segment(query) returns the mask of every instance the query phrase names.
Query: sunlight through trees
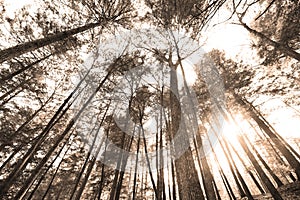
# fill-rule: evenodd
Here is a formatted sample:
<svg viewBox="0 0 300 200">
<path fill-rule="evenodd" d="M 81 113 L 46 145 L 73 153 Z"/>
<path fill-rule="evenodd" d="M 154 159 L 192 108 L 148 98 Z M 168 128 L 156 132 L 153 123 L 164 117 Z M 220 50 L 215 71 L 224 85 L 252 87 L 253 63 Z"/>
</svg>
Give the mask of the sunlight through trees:
<svg viewBox="0 0 300 200">
<path fill-rule="evenodd" d="M 207 0 L 141 0 L 137 1 L 123 0 L 55 0 L 14 2 L 7 0 L 0 0 L 0 185 L 0 199 L 121 199 L 146 200 L 150 199 L 165 200 L 233 200 L 244 199 L 257 200 L 268 199 L 281 200 L 300 199 L 300 100 L 300 50 L 300 2 L 295 0 L 274 1 L 222 0 L 211 1 Z M 240 36 L 233 45 L 243 42 L 237 49 L 224 48 L 224 44 Z M 221 37 L 214 41 L 208 39 L 214 35 Z"/>
</svg>

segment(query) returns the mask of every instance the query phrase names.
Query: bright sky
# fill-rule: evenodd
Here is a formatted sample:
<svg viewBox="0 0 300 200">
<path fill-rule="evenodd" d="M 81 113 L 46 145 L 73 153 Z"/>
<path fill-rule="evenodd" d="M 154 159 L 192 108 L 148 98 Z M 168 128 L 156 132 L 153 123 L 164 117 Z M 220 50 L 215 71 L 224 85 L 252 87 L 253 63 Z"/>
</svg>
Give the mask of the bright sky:
<svg viewBox="0 0 300 200">
<path fill-rule="evenodd" d="M 265 102 L 260 108 L 263 114 L 264 113 L 270 113 L 267 118 L 274 126 L 276 131 L 285 137 L 290 138 L 295 138 L 299 137 L 299 132 L 300 116 L 292 108 L 288 108 L 282 100 L 278 98 L 274 98 L 266 96 L 259 97 Z M 299 105 L 298 107 L 294 107 L 299 110 Z M 257 101 L 263 101 L 261 100 L 257 99 L 259 100 Z"/>
<path fill-rule="evenodd" d="M 236 57 L 244 60 L 244 63 L 250 63 L 254 64 L 253 61 L 255 62 L 253 58 L 256 58 L 254 51 L 250 49 L 251 40 L 247 31 L 242 27 L 234 24 L 224 23 L 210 28 L 208 32 L 204 33 L 204 37 L 207 37 L 206 44 L 203 46 L 204 50 L 209 51 L 214 48 L 217 48 L 226 52 L 226 55 L 232 58 Z M 300 119 L 298 118 L 291 120 L 294 112 L 288 109 L 282 107 L 278 109 L 270 114 L 270 120 L 276 122 L 282 122 L 275 127 L 279 129 L 279 132 L 288 132 L 288 136 L 297 135 L 296 129 L 292 127 L 297 127 L 300 121 Z M 33 4 L 38 0 L 4 0 L 4 4 L 9 15 L 12 19 L 14 16 L 14 12 L 18 9 L 22 8 L 24 5 Z M 230 15 L 229 11 L 224 10 L 219 13 L 215 19 L 211 24 L 216 24 L 225 20 Z M 278 101 L 273 101 L 268 103 L 268 107 L 276 106 L 278 103 Z M 188 74 L 189 78 L 190 77 L 194 76 L 193 72 Z M 189 63 L 185 63 L 186 65 L 190 67 Z"/>
<path fill-rule="evenodd" d="M 255 55 L 255 51 L 250 48 L 251 40 L 248 32 L 242 27 L 234 24 L 222 23 L 211 28 L 203 34 L 207 39 L 203 48 L 207 53 L 214 48 L 226 51 L 226 56 L 233 58 L 242 59 L 244 63 L 255 64 L 257 56 Z M 282 136 L 290 138 L 295 137 L 299 137 L 299 132 L 300 116 L 296 116 L 295 111 L 285 106 L 283 102 L 278 99 L 269 101 L 264 106 L 263 113 L 268 113 L 267 119 L 273 124 L 276 129 Z M 9 17 L 14 19 L 14 12 L 26 5 L 31 4 L 31 5 L 40 0 L 4 0 L 4 4 Z M 226 124 L 223 130 L 223 136 L 230 139 L 230 140 L 234 146 L 238 146 L 236 135 L 238 131 L 232 124 L 226 123 Z M 224 170 L 229 172 L 229 168 L 224 154 L 218 152 L 222 152 L 220 145 L 216 145 L 215 150 L 218 154 L 218 157 Z M 188 78 L 188 83 L 193 83 L 196 77 L 191 65 L 188 61 L 184 61 L 185 68 L 191 68 L 185 71 Z M 216 24 L 225 20 L 230 14 L 228 11 L 222 11 L 218 16 L 215 22 L 211 24 Z M 243 125 L 244 121 L 238 121 L 239 124 Z M 213 170 L 216 170 L 216 165 L 212 166 Z M 165 173 L 165 179 L 167 179 L 167 173 Z M 213 159 L 212 154 L 210 154 L 210 158 Z M 54 164 L 58 165 L 59 160 Z"/>
<path fill-rule="evenodd" d="M 205 47 L 204 45 L 204 49 L 208 51 L 214 48 L 218 48 L 218 49 L 226 51 L 226 55 L 231 57 L 233 58 L 237 56 L 239 56 L 243 58 L 248 58 L 246 57 L 252 56 L 252 52 L 249 48 L 250 43 L 251 41 L 249 37 L 248 33 L 245 29 L 240 26 L 231 24 L 223 24 L 215 26 L 210 32 L 208 32 L 209 35 Z M 245 49 L 249 51 L 245 52 Z"/>
<path fill-rule="evenodd" d="M 244 58 L 251 56 L 252 51 L 248 50 L 245 54 L 245 47 L 248 49 L 250 42 L 248 32 L 241 27 L 237 25 L 229 24 L 220 24 L 209 30 L 205 35 L 208 39 L 205 44 L 203 48 L 208 51 L 214 48 L 225 50 L 227 55 L 231 57 L 234 57 L 238 55 Z M 14 18 L 14 12 L 24 6 L 29 4 L 33 5 L 36 0 L 4 0 L 4 4 L 6 7 L 7 12 L 9 17 Z M 224 15 L 220 13 L 216 22 L 220 22 L 229 15 L 228 11 L 224 11 Z M 243 53 L 241 56 L 241 51 Z"/>
<path fill-rule="evenodd" d="M 19 9 L 26 5 L 31 4 L 32 4 L 36 1 L 34 0 L 4 0 L 4 4 L 6 9 L 7 14 L 8 12 L 9 17 L 14 17 L 14 12 Z"/>
</svg>

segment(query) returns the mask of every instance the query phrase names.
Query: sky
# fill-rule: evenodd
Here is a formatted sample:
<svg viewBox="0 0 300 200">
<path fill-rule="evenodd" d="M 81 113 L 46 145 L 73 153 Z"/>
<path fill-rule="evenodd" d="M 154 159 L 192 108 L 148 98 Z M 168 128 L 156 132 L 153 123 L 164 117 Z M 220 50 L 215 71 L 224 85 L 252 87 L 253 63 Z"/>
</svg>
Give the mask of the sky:
<svg viewBox="0 0 300 200">
<path fill-rule="evenodd" d="M 10 17 L 13 17 L 14 15 L 14 11 L 15 11 L 21 8 L 26 5 L 33 4 L 34 1 L 35 3 L 35 0 L 4 0 L 4 4 L 6 8 L 6 10 Z"/>
<path fill-rule="evenodd" d="M 218 23 L 223 21 L 231 14 L 227 11 L 223 11 L 218 14 L 215 20 L 211 24 L 213 25 L 202 35 L 207 38 L 203 49 L 208 52 L 214 48 L 225 51 L 227 56 L 233 59 L 243 60 L 246 63 L 256 65 L 257 63 L 255 52 L 254 50 L 250 48 L 251 40 L 249 33 L 241 26 L 234 24 L 226 23 L 218 24 Z M 267 118 L 274 126 L 277 131 L 286 138 L 294 138 L 299 137 L 299 129 L 294 127 L 299 127 L 300 121 L 300 117 L 291 108 L 287 108 L 283 102 L 279 99 L 272 99 L 269 97 L 262 97 L 262 101 L 267 101 L 262 107 L 262 112 L 268 114 Z M 35 4 L 40 0 L 4 0 L 7 12 L 10 18 L 14 18 L 14 12 L 26 5 L 32 4 L 31 5 Z M 236 135 L 232 136 L 232 132 L 234 128 L 230 124 L 226 124 L 223 135 L 226 137 L 232 137 L 233 145 L 237 145 Z M 192 72 L 187 72 L 190 82 L 192 84 L 196 75 Z M 225 155 L 219 155 L 222 162 L 226 163 Z M 185 66 L 191 69 L 191 65 L 186 60 Z M 220 145 L 217 145 L 215 150 L 221 152 Z M 239 120 L 239 124 L 244 124 L 243 120 Z M 229 166 L 225 166 L 225 170 L 229 170 Z M 55 164 L 58 165 L 59 159 Z M 215 24 L 219 25 L 212 26 Z"/>
<path fill-rule="evenodd" d="M 206 51 L 209 51 L 215 48 L 226 51 L 226 56 L 235 59 L 240 59 L 244 61 L 244 63 L 257 64 L 256 55 L 254 50 L 250 48 L 251 42 L 250 36 L 246 30 L 241 26 L 235 24 L 225 23 L 218 23 L 223 21 L 229 17 L 231 13 L 225 9 L 219 12 L 211 23 L 211 27 L 202 35 L 207 38 L 205 44 L 202 48 Z M 267 110 L 271 107 L 277 107 L 278 109 L 269 111 L 269 118 L 275 125 L 278 129 L 280 133 L 288 133 L 288 136 L 296 136 L 299 134 L 295 128 L 300 122 L 299 116 L 295 116 L 295 112 L 291 109 L 289 109 L 284 106 L 282 106 L 283 102 L 277 99 L 277 100 L 268 101 L 268 103 L 266 103 L 264 108 Z M 8 15 L 12 18 L 14 17 L 14 12 L 26 5 L 37 5 L 38 0 L 4 0 L 4 4 L 5 4 Z M 189 76 L 194 76 L 192 71 Z M 256 15 L 255 11 L 253 11 Z"/>
<path fill-rule="evenodd" d="M 250 44 L 249 36 L 246 30 L 241 27 L 237 25 L 229 24 L 221 24 L 213 27 L 215 28 L 210 28 L 208 32 L 204 35 L 205 37 L 209 36 L 207 41 L 203 48 L 208 51 L 212 49 L 217 47 L 217 48 L 225 50 L 228 56 L 233 57 L 241 54 L 242 49 Z M 15 16 L 14 12 L 26 5 L 31 5 L 31 6 L 40 0 L 4 0 L 4 4 L 5 4 L 8 15 L 12 18 Z M 215 22 L 219 22 L 229 15 L 228 11 L 221 11 L 224 13 L 216 15 L 218 16 Z"/>
</svg>

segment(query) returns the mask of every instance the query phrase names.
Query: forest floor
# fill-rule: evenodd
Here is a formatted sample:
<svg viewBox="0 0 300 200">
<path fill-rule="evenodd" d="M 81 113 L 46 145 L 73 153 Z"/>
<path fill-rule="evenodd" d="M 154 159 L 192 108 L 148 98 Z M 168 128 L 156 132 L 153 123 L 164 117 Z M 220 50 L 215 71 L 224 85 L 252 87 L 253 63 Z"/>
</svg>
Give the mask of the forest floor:
<svg viewBox="0 0 300 200">
<path fill-rule="evenodd" d="M 297 182 L 289 184 L 283 186 L 278 189 L 284 200 L 300 200 L 300 181 L 297 181 Z M 273 200 L 273 197 L 272 199 L 271 194 L 267 193 L 268 194 L 260 195 L 257 196 L 253 199 L 258 200 Z"/>
</svg>

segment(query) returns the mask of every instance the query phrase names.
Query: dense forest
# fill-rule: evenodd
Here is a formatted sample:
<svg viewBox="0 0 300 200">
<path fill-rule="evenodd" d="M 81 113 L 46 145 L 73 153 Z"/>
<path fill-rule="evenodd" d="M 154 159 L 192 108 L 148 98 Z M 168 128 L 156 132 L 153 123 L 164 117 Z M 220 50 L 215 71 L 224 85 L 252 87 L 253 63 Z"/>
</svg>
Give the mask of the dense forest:
<svg viewBox="0 0 300 200">
<path fill-rule="evenodd" d="M 170 200 L 250 200 L 267 199 L 281 200 L 300 199 L 300 4 L 299 0 L 99 0 L 33 0 L 11 9 L 11 5 L 23 1 L 0 0 L 0 199 L 98 199 L 109 200 L 126 199 L 141 200 L 145 199 Z M 236 56 L 231 55 L 235 48 L 221 48 L 223 42 L 230 40 L 231 36 L 225 33 L 224 28 L 235 27 L 231 34 L 240 35 L 233 31 L 244 32 L 245 44 Z M 218 33 L 218 39 L 206 46 L 212 37 L 212 30 Z"/>
</svg>

